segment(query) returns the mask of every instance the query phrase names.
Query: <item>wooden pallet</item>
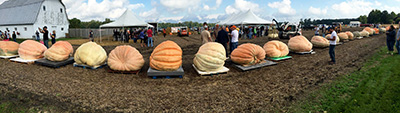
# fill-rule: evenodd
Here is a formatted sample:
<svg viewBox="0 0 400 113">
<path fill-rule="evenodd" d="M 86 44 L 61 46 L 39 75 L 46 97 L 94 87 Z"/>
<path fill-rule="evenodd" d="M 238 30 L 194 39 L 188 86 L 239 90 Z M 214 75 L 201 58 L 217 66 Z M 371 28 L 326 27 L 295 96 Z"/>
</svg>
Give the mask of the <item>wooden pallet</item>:
<svg viewBox="0 0 400 113">
<path fill-rule="evenodd" d="M 107 66 L 106 69 L 108 73 L 121 74 L 134 74 L 138 75 L 140 72 L 140 70 L 134 71 L 121 71 L 113 70 Z"/>
<path fill-rule="evenodd" d="M 70 58 L 64 61 L 57 62 L 46 60 L 48 59 L 42 58 L 44 59 L 40 59 L 36 61 L 35 60 L 35 64 L 36 64 L 48 67 L 55 68 L 60 68 L 60 67 L 68 65 L 74 63 L 74 59 L 75 58 L 71 57 Z"/>
<path fill-rule="evenodd" d="M 283 61 L 287 60 L 292 59 L 292 56 L 286 56 L 282 57 L 274 58 L 268 57 L 267 59 L 277 62 L 279 61 Z"/>
<path fill-rule="evenodd" d="M 192 65 L 193 67 L 197 72 L 200 76 L 211 76 L 223 74 L 227 74 L 229 72 L 229 68 L 225 67 L 225 66 L 221 69 L 217 71 L 209 72 L 205 72 L 198 70 L 196 66 L 194 64 Z"/>
<path fill-rule="evenodd" d="M 94 67 L 82 64 L 80 64 L 74 63 L 73 66 L 75 67 L 79 67 L 85 69 L 93 69 L 94 70 L 102 68 L 107 65 L 106 63 L 102 65 Z"/>
<path fill-rule="evenodd" d="M 18 57 L 18 55 L 13 55 L 15 56 L 0 56 L 1 59 L 10 59 Z"/>
<path fill-rule="evenodd" d="M 22 64 L 26 64 L 30 65 L 35 63 L 36 60 L 25 60 L 21 58 L 17 57 L 19 58 L 13 58 L 8 61 L 13 62 L 14 62 Z"/>
<path fill-rule="evenodd" d="M 242 71 L 248 71 L 264 67 L 270 66 L 277 65 L 277 63 L 272 61 L 266 60 L 265 59 L 262 63 L 254 65 L 248 66 L 243 66 L 238 64 L 234 64 L 234 66 Z"/>
<path fill-rule="evenodd" d="M 153 69 L 150 66 L 147 72 L 147 76 L 152 78 L 155 79 L 164 78 L 168 79 L 173 78 L 183 78 L 184 72 L 183 67 L 182 69 L 182 65 L 178 70 L 174 71 L 161 71 Z"/>
</svg>

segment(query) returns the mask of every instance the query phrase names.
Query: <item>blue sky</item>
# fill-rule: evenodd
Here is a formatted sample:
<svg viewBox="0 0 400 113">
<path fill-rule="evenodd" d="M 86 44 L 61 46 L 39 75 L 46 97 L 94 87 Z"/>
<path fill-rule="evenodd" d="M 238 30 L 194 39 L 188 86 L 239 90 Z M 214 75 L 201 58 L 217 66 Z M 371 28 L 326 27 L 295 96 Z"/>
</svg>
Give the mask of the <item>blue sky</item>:
<svg viewBox="0 0 400 113">
<path fill-rule="evenodd" d="M 292 21 L 296 22 L 303 18 L 321 19 L 326 18 L 356 18 L 360 15 L 366 15 L 373 9 L 393 11 L 400 14 L 400 0 L 61 0 L 66 4 L 68 16 L 71 18 L 78 18 L 85 21 L 92 20 L 103 20 L 106 18 L 116 19 L 126 10 L 132 10 L 137 15 L 147 21 L 168 22 L 196 21 L 201 22 L 216 22 L 224 19 L 230 15 L 233 14 L 251 9 L 254 13 L 262 18 L 269 20 L 273 18 L 284 21 Z M 1 2 L 5 0 L 0 0 Z"/>
</svg>

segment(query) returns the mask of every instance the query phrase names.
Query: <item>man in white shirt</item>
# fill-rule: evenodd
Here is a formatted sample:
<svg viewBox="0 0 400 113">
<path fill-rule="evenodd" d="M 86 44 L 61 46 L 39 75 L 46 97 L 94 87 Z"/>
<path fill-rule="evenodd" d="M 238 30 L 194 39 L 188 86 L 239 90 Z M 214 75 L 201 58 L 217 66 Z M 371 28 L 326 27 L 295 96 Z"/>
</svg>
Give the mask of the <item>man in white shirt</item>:
<svg viewBox="0 0 400 113">
<path fill-rule="evenodd" d="M 233 50 L 237 48 L 238 44 L 239 33 L 238 32 L 235 25 L 234 24 L 231 28 L 232 32 L 231 31 L 231 36 L 230 51 L 232 54 Z"/>
<path fill-rule="evenodd" d="M 329 40 L 330 44 L 329 49 L 329 53 L 331 60 L 329 63 L 331 65 L 336 63 L 335 56 L 335 50 L 334 52 L 338 36 L 334 29 L 330 29 L 329 31 L 331 32 L 331 37 L 326 38 Z"/>
<path fill-rule="evenodd" d="M 320 30 L 318 26 L 317 26 L 314 28 L 315 32 L 315 36 L 319 36 L 319 30 Z"/>
</svg>

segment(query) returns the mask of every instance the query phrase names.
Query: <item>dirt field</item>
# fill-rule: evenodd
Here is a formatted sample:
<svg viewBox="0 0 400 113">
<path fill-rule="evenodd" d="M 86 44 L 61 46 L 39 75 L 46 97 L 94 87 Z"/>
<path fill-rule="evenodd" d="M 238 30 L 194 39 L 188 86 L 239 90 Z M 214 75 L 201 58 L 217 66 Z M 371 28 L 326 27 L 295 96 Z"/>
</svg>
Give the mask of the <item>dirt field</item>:
<svg viewBox="0 0 400 113">
<path fill-rule="evenodd" d="M 71 65 L 57 69 L 49 68 L 37 65 L 27 65 L 9 62 L 0 58 L 0 88 L 2 92 L 13 92 L 34 100 L 40 103 L 45 103 L 56 106 L 62 109 L 70 111 L 103 112 L 126 112 L 130 111 L 149 112 L 157 111 L 174 112 L 201 111 L 199 112 L 236 112 L 243 111 L 248 112 L 269 111 L 276 110 L 285 111 L 284 107 L 289 105 L 298 98 L 305 94 L 307 90 L 316 88 L 322 83 L 335 79 L 336 77 L 356 71 L 361 67 L 363 62 L 385 44 L 385 35 L 381 34 L 360 40 L 351 41 L 336 47 L 337 65 L 328 65 L 329 57 L 328 52 L 328 48 L 320 49 L 315 48 L 316 54 L 312 55 L 292 55 L 293 59 L 281 62 L 277 66 L 266 67 L 256 70 L 246 72 L 242 72 L 234 68 L 229 62 L 225 65 L 231 69 L 229 73 L 224 75 L 209 77 L 199 77 L 191 65 L 194 55 L 200 46 L 200 40 L 199 36 L 184 37 L 182 38 L 169 36 L 165 38 L 158 37 L 154 39 L 156 45 L 166 40 L 172 40 L 179 44 L 183 50 L 183 67 L 185 71 L 185 75 L 183 79 L 151 79 L 146 77 L 146 73 L 152 48 L 142 48 L 137 44 L 130 44 L 139 50 L 144 56 L 146 63 L 139 75 L 110 74 L 105 69 L 91 70 L 74 67 Z M 240 40 L 240 44 L 250 42 L 263 46 L 268 40 L 265 36 L 251 40 Z M 305 36 L 311 39 L 313 31 L 304 31 Z M 116 46 L 103 46 L 108 53 Z M 361 28 L 353 28 L 348 30 L 361 30 Z M 286 43 L 288 40 L 281 40 Z M 74 46 L 75 49 L 79 46 Z"/>
</svg>

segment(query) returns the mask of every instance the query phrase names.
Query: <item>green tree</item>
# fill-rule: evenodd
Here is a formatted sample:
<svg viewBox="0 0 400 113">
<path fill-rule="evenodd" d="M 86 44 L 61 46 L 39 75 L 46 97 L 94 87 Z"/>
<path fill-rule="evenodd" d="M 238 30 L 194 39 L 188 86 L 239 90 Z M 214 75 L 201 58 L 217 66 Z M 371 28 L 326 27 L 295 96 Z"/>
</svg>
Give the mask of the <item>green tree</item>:
<svg viewBox="0 0 400 113">
<path fill-rule="evenodd" d="M 368 21 L 366 22 L 370 23 L 374 23 L 377 24 L 381 22 L 381 11 L 376 9 L 374 10 L 372 10 L 369 14 L 367 19 Z"/>
<path fill-rule="evenodd" d="M 70 23 L 69 28 L 81 28 L 82 27 L 81 24 L 81 20 L 80 20 L 76 18 L 72 18 L 74 19 L 70 19 L 69 22 Z"/>
<path fill-rule="evenodd" d="M 368 21 L 367 16 L 365 15 L 361 15 L 358 19 L 362 24 L 366 24 Z"/>
</svg>

